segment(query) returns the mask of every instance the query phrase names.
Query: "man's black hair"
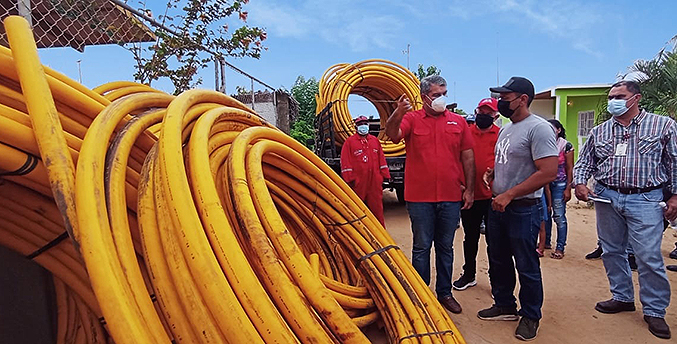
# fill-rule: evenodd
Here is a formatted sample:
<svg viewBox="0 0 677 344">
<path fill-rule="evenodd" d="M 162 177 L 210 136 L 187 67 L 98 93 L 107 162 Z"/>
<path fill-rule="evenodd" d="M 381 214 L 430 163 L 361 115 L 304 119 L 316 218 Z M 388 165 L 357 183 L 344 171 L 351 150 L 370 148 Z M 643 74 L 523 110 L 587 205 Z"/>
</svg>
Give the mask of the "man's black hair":
<svg viewBox="0 0 677 344">
<path fill-rule="evenodd" d="M 612 89 L 613 88 L 624 86 L 634 95 L 635 94 L 641 94 L 640 86 L 636 81 L 628 80 L 623 80 L 617 82 L 612 85 Z"/>
</svg>

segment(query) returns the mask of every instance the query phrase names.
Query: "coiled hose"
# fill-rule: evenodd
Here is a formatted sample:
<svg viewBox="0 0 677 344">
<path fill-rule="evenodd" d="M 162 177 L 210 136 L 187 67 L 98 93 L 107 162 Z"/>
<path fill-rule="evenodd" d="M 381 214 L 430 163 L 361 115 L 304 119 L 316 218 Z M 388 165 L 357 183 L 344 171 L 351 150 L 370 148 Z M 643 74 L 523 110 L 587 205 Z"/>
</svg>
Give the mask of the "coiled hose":
<svg viewBox="0 0 677 344">
<path fill-rule="evenodd" d="M 329 103 L 333 103 L 331 109 L 333 115 L 335 136 L 337 145 L 341 146 L 346 139 L 356 132 L 352 117 L 348 108 L 348 96 L 352 94 L 359 95 L 370 101 L 377 110 L 380 120 L 381 131 L 378 136 L 386 156 L 400 156 L 406 154 L 403 142 L 395 144 L 386 136 L 384 130 L 386 121 L 389 115 L 395 110 L 397 101 L 401 95 L 406 94 L 414 110 L 422 108 L 418 79 L 412 72 L 397 64 L 383 59 L 371 59 L 352 64 L 343 63 L 332 66 L 322 76 L 319 83 L 319 92 L 316 96 L 317 109 L 315 113 L 319 114 Z"/>
<path fill-rule="evenodd" d="M 40 64 L 30 28 L 22 17 L 8 17 L 4 22 L 11 48 L 0 50 L 0 243 L 40 264 L 55 276 L 58 343 L 251 343 L 368 343 L 361 328 L 377 322 L 385 328 L 390 343 L 465 343 L 449 317 L 382 226 L 348 186 L 314 154 L 232 98 L 214 91 L 192 90 L 175 97 L 136 83 L 116 82 L 89 89 Z"/>
</svg>

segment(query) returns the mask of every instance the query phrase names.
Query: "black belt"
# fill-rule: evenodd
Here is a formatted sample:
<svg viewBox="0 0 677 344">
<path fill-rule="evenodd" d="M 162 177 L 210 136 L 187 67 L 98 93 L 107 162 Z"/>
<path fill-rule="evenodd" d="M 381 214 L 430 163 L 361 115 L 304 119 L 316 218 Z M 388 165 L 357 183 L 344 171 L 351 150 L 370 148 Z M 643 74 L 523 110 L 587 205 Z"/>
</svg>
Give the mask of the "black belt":
<svg viewBox="0 0 677 344">
<path fill-rule="evenodd" d="M 541 198 L 524 198 L 520 199 L 512 200 L 509 204 L 509 206 L 528 207 L 536 205 L 540 203 L 541 202 Z"/>
<path fill-rule="evenodd" d="M 622 194 L 637 194 L 644 193 L 655 190 L 664 188 L 663 187 L 663 185 L 652 186 L 643 188 L 622 188 L 608 185 L 602 182 L 597 181 L 599 182 L 597 183 L 607 188 L 616 191 Z"/>
</svg>

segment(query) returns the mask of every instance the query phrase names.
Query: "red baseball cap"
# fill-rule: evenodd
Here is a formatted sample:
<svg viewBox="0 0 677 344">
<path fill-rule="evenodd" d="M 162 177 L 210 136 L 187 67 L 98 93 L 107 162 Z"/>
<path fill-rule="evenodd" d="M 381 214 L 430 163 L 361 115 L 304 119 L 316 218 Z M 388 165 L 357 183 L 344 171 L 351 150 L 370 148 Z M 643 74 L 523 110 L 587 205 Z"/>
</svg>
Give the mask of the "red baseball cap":
<svg viewBox="0 0 677 344">
<path fill-rule="evenodd" d="M 359 116 L 354 119 L 355 124 L 357 124 L 363 122 L 368 122 L 368 118 L 367 117 L 362 115 L 363 116 Z"/>
<path fill-rule="evenodd" d="M 483 106 L 487 106 L 493 110 L 494 111 L 498 111 L 497 105 L 498 103 L 497 99 L 493 98 L 485 98 L 481 100 L 478 105 L 477 108 L 479 108 Z"/>
</svg>

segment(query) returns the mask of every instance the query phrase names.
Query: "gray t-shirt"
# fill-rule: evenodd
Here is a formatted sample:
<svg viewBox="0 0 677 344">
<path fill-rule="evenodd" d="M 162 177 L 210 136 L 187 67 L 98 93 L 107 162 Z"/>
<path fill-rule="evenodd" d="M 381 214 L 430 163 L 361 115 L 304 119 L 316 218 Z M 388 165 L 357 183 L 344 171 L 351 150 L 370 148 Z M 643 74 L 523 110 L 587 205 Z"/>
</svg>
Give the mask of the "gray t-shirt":
<svg viewBox="0 0 677 344">
<path fill-rule="evenodd" d="M 536 172 L 535 160 L 552 156 L 558 156 L 558 150 L 556 144 L 556 136 L 553 128 L 549 122 L 539 116 L 532 114 L 523 120 L 516 123 L 511 122 L 503 127 L 500 131 L 497 143 L 495 147 L 495 165 L 492 191 L 494 195 L 498 195 L 521 183 Z M 534 192 L 517 198 L 541 198 L 543 191 L 542 187 Z"/>
</svg>

